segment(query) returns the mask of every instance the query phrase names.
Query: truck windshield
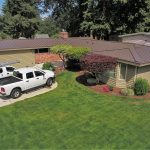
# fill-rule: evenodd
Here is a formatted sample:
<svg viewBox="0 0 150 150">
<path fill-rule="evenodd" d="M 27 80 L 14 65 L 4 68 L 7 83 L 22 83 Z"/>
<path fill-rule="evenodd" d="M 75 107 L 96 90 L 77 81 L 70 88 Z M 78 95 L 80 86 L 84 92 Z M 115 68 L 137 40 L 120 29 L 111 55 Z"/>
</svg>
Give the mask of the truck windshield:
<svg viewBox="0 0 150 150">
<path fill-rule="evenodd" d="M 15 71 L 14 70 L 13 75 L 18 78 L 23 79 L 23 77 L 22 73 L 18 72 L 19 71 Z"/>
</svg>

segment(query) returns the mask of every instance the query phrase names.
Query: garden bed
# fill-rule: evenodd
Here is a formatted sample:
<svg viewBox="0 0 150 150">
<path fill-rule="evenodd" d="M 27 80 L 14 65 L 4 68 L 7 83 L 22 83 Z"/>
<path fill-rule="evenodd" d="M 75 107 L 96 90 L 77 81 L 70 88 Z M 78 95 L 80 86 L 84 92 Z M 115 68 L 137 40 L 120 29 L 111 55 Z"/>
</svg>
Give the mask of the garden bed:
<svg viewBox="0 0 150 150">
<path fill-rule="evenodd" d="M 87 82 L 87 78 L 85 76 L 83 71 L 81 71 L 77 73 L 78 77 L 77 76 L 77 81 L 86 86 L 94 91 L 98 93 L 103 93 L 109 95 L 121 96 L 126 97 L 140 99 L 150 99 L 150 92 L 143 96 L 135 96 L 137 95 L 131 96 L 125 96 L 121 94 L 121 88 L 114 87 L 112 91 L 108 90 L 110 91 L 106 90 L 108 89 L 108 85 L 104 84 L 105 83 L 101 83 L 97 85 L 89 85 Z"/>
</svg>

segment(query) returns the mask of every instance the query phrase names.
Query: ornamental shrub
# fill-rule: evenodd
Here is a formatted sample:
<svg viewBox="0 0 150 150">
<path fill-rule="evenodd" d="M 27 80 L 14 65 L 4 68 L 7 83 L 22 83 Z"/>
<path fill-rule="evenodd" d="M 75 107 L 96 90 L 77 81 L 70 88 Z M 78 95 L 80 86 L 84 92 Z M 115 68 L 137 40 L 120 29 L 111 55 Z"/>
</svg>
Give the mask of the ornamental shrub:
<svg viewBox="0 0 150 150">
<path fill-rule="evenodd" d="M 125 88 L 127 89 L 122 89 L 121 92 L 122 95 L 125 96 L 134 96 L 134 90 L 133 89 Z"/>
<path fill-rule="evenodd" d="M 54 66 L 51 62 L 46 62 L 48 63 L 44 63 L 42 69 L 47 70 L 55 71 L 55 67 Z"/>
<path fill-rule="evenodd" d="M 110 92 L 109 87 L 107 85 L 102 88 L 103 92 L 107 92 L 105 93 Z"/>
<path fill-rule="evenodd" d="M 113 91 L 114 86 L 112 85 L 108 85 L 110 91 Z"/>
<path fill-rule="evenodd" d="M 108 71 L 113 70 L 116 68 L 117 63 L 117 59 L 112 57 L 100 55 L 98 54 L 88 54 L 84 56 L 80 59 L 80 64 L 82 69 L 85 70 L 86 70 L 93 73 L 100 73 Z"/>
<path fill-rule="evenodd" d="M 135 83 L 134 87 L 134 91 L 137 96 L 144 95 L 146 95 L 148 93 L 149 89 L 149 84 L 147 80 L 146 79 L 138 78 Z"/>
<path fill-rule="evenodd" d="M 91 85 L 96 85 L 97 84 L 97 80 L 94 78 L 88 78 L 87 81 L 88 84 Z"/>
</svg>

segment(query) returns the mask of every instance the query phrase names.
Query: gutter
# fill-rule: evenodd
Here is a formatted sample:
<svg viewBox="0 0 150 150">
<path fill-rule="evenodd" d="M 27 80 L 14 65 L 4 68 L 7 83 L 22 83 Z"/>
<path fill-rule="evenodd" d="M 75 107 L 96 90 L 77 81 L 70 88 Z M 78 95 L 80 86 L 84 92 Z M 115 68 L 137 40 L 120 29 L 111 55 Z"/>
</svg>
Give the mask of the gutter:
<svg viewBox="0 0 150 150">
<path fill-rule="evenodd" d="M 16 51 L 23 50 L 31 50 L 45 48 L 50 48 L 52 46 L 48 46 L 46 47 L 39 47 L 35 48 L 37 47 L 31 48 L 25 48 L 13 49 L 4 49 L 0 50 L 0 52 L 11 51 L 13 51 L 18 50 Z"/>
</svg>

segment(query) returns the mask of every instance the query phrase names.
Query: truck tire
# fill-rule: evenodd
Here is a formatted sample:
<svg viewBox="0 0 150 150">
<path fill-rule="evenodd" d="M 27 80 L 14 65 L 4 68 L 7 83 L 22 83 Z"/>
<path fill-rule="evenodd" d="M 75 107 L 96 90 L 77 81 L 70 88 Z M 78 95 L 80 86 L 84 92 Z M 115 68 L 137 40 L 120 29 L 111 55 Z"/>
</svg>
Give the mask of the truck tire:
<svg viewBox="0 0 150 150">
<path fill-rule="evenodd" d="M 13 89 L 10 96 L 12 97 L 10 98 L 16 99 L 20 97 L 21 95 L 21 89 L 17 88 Z"/>
<path fill-rule="evenodd" d="M 49 78 L 46 83 L 47 86 L 49 87 L 53 84 L 53 80 L 50 78 Z"/>
</svg>

